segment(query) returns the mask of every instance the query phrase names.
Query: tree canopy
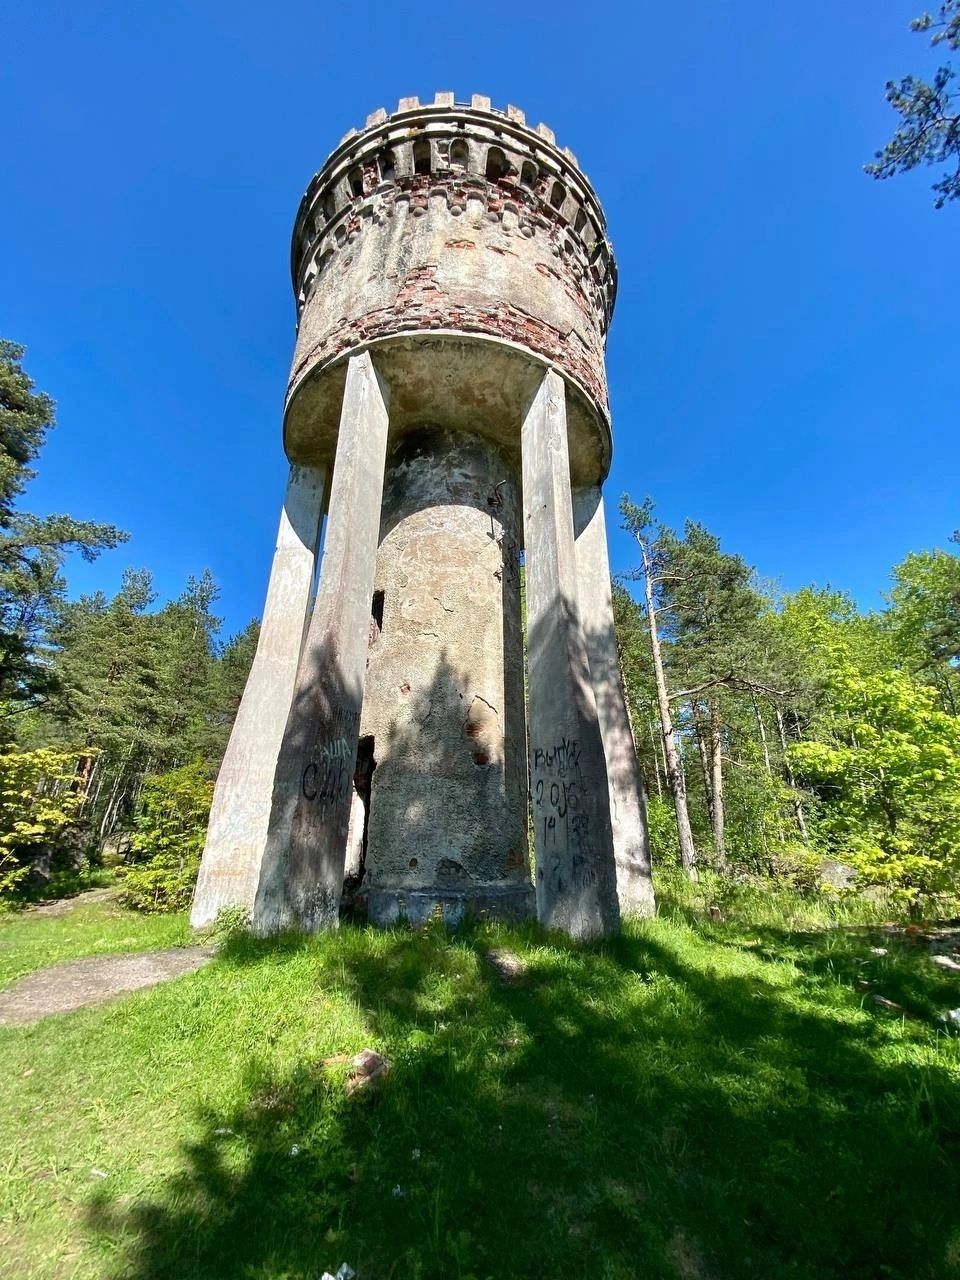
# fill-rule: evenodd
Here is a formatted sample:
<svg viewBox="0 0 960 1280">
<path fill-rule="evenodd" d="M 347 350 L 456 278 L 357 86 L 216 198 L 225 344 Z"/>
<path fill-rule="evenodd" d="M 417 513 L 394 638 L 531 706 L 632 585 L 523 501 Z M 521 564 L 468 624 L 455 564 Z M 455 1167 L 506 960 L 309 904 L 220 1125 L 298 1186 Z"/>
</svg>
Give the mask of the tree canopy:
<svg viewBox="0 0 960 1280">
<path fill-rule="evenodd" d="M 876 179 L 884 179 L 920 166 L 945 166 L 944 174 L 932 185 L 937 209 L 960 196 L 960 103 L 955 86 L 955 74 L 950 63 L 942 63 L 929 78 L 911 75 L 886 82 L 886 99 L 901 119 L 892 137 L 864 169 Z M 960 46 L 960 0 L 944 0 L 936 15 L 925 13 L 911 22 L 913 32 L 929 33 L 931 45 L 955 52 Z"/>
</svg>

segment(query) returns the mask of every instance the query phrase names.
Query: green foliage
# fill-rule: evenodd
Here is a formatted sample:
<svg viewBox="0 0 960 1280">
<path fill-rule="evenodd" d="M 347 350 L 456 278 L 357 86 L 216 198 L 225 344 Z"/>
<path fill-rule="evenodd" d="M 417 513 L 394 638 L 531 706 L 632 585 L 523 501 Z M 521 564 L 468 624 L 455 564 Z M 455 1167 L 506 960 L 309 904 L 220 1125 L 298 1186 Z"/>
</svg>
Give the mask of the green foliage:
<svg viewBox="0 0 960 1280">
<path fill-rule="evenodd" d="M 960 196 L 960 102 L 953 86 L 956 77 L 948 62 L 937 68 L 929 80 L 909 75 L 898 81 L 889 81 L 886 86 L 886 99 L 901 118 L 901 123 L 891 139 L 864 169 L 874 178 L 882 179 L 911 170 L 920 165 L 943 165 L 952 166 L 933 186 L 936 209 Z M 911 28 L 914 32 L 931 33 L 931 46 L 943 46 L 954 52 L 960 47 L 960 0 L 944 0 L 935 19 L 929 12 L 912 21 Z"/>
<path fill-rule="evenodd" d="M 864 614 L 841 592 L 808 588 L 782 598 L 761 590 L 743 561 L 720 550 L 718 539 L 690 521 L 681 537 L 654 522 L 652 504 L 624 506 L 630 527 L 642 528 L 656 576 L 655 600 L 674 731 L 681 752 L 690 819 L 702 860 L 734 875 L 771 873 L 804 890 L 815 886 L 826 854 L 856 866 L 861 883 L 886 887 L 910 903 L 952 904 L 960 890 L 960 770 L 958 702 L 960 687 L 960 559 L 941 550 L 911 555 L 893 570 L 894 586 L 884 613 Z M 615 617 L 637 744 L 651 791 L 650 820 L 654 857 L 674 861 L 660 760 L 660 732 L 645 612 L 621 587 L 614 595 Z"/>
<path fill-rule="evenodd" d="M 209 574 L 190 580 L 179 598 L 156 609 L 151 576 L 144 571 L 126 571 L 118 595 L 108 600 L 101 592 L 66 604 L 50 636 L 56 647 L 50 662 L 59 687 L 43 711 L 34 713 L 21 725 L 21 739 L 72 747 L 81 761 L 99 752 L 91 779 L 89 819 L 102 838 L 129 824 L 142 779 L 177 768 L 185 759 L 201 759 L 211 775 L 219 766 L 257 643 L 258 628 L 254 622 L 224 646 L 218 641 L 219 619 L 211 612 L 218 591 Z"/>
<path fill-rule="evenodd" d="M 118 868 L 121 899 L 126 905 L 145 912 L 171 912 L 181 910 L 189 904 L 199 867 L 213 790 L 202 763 L 195 763 L 148 779 L 144 784 L 140 810 L 135 818 L 131 864 Z"/>
<path fill-rule="evenodd" d="M 670 799 L 654 795 L 647 798 L 647 815 L 649 839 L 652 860 L 656 867 L 665 864 L 675 866 L 679 865 L 679 852 L 677 832 L 674 812 Z"/>
<path fill-rule="evenodd" d="M 894 586 L 888 598 L 889 608 L 884 619 L 901 664 L 933 687 L 944 710 L 956 716 L 960 702 L 960 558 L 941 549 L 907 556 L 893 571 Z"/>
<path fill-rule="evenodd" d="M 821 718 L 817 740 L 795 743 L 789 748 L 793 766 L 809 785 L 816 788 L 824 801 L 820 829 L 838 856 L 851 862 L 866 882 L 890 886 L 911 901 L 956 891 L 960 860 L 960 721 L 936 709 L 933 691 L 918 686 L 903 672 L 892 671 L 864 676 L 849 670 L 838 670 L 832 678 L 833 698 L 828 712 Z"/>
<path fill-rule="evenodd" d="M 65 515 L 37 516 L 17 511 L 14 504 L 35 472 L 30 469 L 54 420 L 54 403 L 47 394 L 35 392 L 33 382 L 21 367 L 24 349 L 17 344 L 0 339 L 0 720 L 47 698 L 56 688 L 45 647 L 49 629 L 54 623 L 66 595 L 62 567 L 68 553 L 77 552 L 88 561 L 125 540 L 127 535 L 111 525 L 73 519 Z M 10 736 L 11 726 L 0 723 L 0 731 Z"/>
<path fill-rule="evenodd" d="M 73 788 L 75 757 L 48 748 L 26 752 L 7 750 L 0 753 L 0 900 L 8 899 L 23 887 L 37 853 L 63 840 L 65 833 L 78 818 L 84 797 Z"/>
<path fill-rule="evenodd" d="M 28 467 L 40 451 L 47 431 L 53 425 L 55 408 L 53 400 L 45 393 L 35 391 L 33 382 L 20 366 L 26 350 L 21 345 L 0 338 L 0 527 L 8 527 L 12 519 L 14 502 L 34 474 Z"/>
</svg>

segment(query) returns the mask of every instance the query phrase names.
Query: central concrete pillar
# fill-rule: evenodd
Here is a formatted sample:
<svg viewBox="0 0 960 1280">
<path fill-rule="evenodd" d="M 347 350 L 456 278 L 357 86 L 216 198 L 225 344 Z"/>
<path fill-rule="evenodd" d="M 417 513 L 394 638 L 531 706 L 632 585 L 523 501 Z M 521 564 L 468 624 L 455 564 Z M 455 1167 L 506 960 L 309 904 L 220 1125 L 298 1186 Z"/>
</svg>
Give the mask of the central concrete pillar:
<svg viewBox="0 0 960 1280">
<path fill-rule="evenodd" d="M 616 866 L 617 890 L 621 913 L 651 917 L 655 909 L 648 840 L 644 788 L 622 684 L 614 620 L 603 498 L 599 485 L 575 489 L 573 499 L 579 607 L 606 762 Z"/>
<path fill-rule="evenodd" d="M 289 474 L 256 653 L 217 780 L 201 867 L 190 919 L 195 928 L 210 924 L 222 907 L 239 907 L 252 913 L 267 837 L 275 770 L 297 672 L 314 577 L 326 477 L 324 469 L 293 465 Z"/>
<path fill-rule="evenodd" d="M 380 521 L 388 421 L 386 395 L 368 351 L 349 359 L 340 421 L 319 586 L 282 743 L 275 777 L 268 843 L 252 921 L 257 932 L 271 933 L 288 926 L 308 930 L 337 926 L 355 771 Z"/>
<path fill-rule="evenodd" d="M 598 937 L 617 931 L 619 917 L 606 764 L 579 610 L 564 385 L 559 373 L 547 372 L 526 414 L 521 435 L 528 642 L 528 699 L 531 799 L 536 858 L 536 894 L 539 920 L 546 926 L 560 928 L 578 940 Z"/>
<path fill-rule="evenodd" d="M 520 479 L 498 449 L 480 437 L 427 426 L 407 433 L 387 458 L 375 592 L 378 620 L 369 651 L 361 734 L 375 761 L 369 797 L 366 860 L 360 891 L 373 923 L 391 923 L 402 916 L 414 924 L 439 912 L 452 924 L 468 913 L 512 917 L 534 914 L 528 859 L 526 750 L 518 556 Z"/>
</svg>

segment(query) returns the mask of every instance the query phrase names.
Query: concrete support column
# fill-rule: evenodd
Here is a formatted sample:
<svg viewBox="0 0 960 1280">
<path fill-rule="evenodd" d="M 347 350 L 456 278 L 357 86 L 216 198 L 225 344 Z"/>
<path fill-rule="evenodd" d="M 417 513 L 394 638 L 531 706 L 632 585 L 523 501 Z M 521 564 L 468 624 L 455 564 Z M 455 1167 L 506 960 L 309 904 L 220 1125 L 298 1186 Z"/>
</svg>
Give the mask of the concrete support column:
<svg viewBox="0 0 960 1280">
<path fill-rule="evenodd" d="M 294 688 L 313 582 L 326 479 L 326 470 L 293 464 L 289 475 L 256 652 L 217 780 L 190 922 L 197 928 L 212 922 L 223 906 L 253 909 L 267 835 L 276 762 Z"/>
<path fill-rule="evenodd" d="M 536 893 L 539 920 L 546 926 L 560 928 L 578 940 L 612 934 L 620 926 L 606 764 L 579 610 L 564 385 L 562 378 L 553 370 L 547 372 L 525 416 L 521 435 L 527 605 L 529 736 L 532 816 L 536 856 Z"/>
<path fill-rule="evenodd" d="M 651 916 L 654 906 L 644 788 L 622 683 L 614 623 L 603 497 L 599 486 L 588 486 L 574 490 L 573 501 L 579 606 L 606 761 L 616 867 L 617 892 L 622 915 Z"/>
<path fill-rule="evenodd" d="M 344 392 L 318 591 L 277 763 L 266 853 L 254 910 L 254 928 L 263 934 L 287 927 L 309 930 L 337 925 L 357 752 L 380 521 L 388 419 L 386 395 L 368 351 L 349 359 Z"/>
</svg>

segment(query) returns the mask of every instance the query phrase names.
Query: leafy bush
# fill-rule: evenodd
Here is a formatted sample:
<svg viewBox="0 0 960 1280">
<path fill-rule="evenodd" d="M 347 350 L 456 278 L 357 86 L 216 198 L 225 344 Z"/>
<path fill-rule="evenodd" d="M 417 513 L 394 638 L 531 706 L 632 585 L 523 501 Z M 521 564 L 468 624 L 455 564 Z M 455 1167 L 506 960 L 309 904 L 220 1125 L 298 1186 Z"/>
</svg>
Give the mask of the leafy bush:
<svg viewBox="0 0 960 1280">
<path fill-rule="evenodd" d="M 41 749 L 27 752 L 7 751 L 0 753 L 0 900 L 7 899 L 22 890 L 34 864 L 41 856 L 49 853 L 52 845 L 63 844 L 70 827 L 78 818 L 85 797 L 70 787 L 75 773 L 76 755 L 49 749 Z"/>
<path fill-rule="evenodd" d="M 672 801 L 668 798 L 647 795 L 647 819 L 651 856 L 655 866 L 665 863 L 672 865 L 679 865 L 679 849 L 675 813 Z"/>
<path fill-rule="evenodd" d="M 204 765 L 198 762 L 148 779 L 144 786 L 131 844 L 131 862 L 116 871 L 121 884 L 121 900 L 130 907 L 147 912 L 171 912 L 183 909 L 189 904 L 198 872 L 214 785 L 206 778 Z"/>
<path fill-rule="evenodd" d="M 902 672 L 886 672 L 870 676 L 834 677 L 832 712 L 821 731 L 826 740 L 792 743 L 788 752 L 794 769 L 802 781 L 825 799 L 819 828 L 828 849 L 855 867 L 863 884 L 885 887 L 911 904 L 956 894 L 960 875 L 960 720 L 936 708 L 934 691 L 918 685 Z"/>
<path fill-rule="evenodd" d="M 766 872 L 777 882 L 801 892 L 814 893 L 825 887 L 821 874 L 825 858 L 815 849 L 797 842 L 786 842 L 774 846 L 766 856 Z"/>
</svg>

